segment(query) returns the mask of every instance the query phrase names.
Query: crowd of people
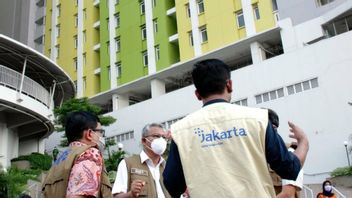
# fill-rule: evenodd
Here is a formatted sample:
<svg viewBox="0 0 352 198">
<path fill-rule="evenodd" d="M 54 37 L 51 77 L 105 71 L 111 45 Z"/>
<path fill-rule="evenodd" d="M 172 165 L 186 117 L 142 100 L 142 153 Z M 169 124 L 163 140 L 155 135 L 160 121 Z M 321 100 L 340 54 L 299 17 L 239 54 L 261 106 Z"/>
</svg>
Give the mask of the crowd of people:
<svg viewBox="0 0 352 198">
<path fill-rule="evenodd" d="M 186 197 L 298 197 L 303 184 L 303 167 L 309 148 L 308 139 L 302 129 L 292 122 L 288 122 L 290 137 L 294 139 L 294 143 L 285 144 L 278 132 L 279 118 L 273 110 L 245 107 L 230 103 L 233 90 L 229 66 L 220 60 L 214 59 L 208 59 L 196 63 L 192 71 L 192 77 L 196 89 L 195 94 L 197 99 L 203 102 L 203 107 L 172 125 L 170 131 L 165 131 L 162 125 L 155 123 L 148 124 L 142 129 L 141 142 L 143 149 L 139 155 L 134 155 L 126 158 L 119 163 L 114 184 L 110 184 L 104 165 L 102 154 L 104 147 L 104 133 L 98 117 L 88 112 L 74 112 L 68 115 L 65 125 L 65 131 L 69 144 L 69 148 L 59 154 L 55 151 L 55 161 L 43 183 L 42 189 L 45 197 L 106 197 L 123 198 L 148 197 L 153 198 Z M 331 182 L 327 181 L 323 183 L 323 192 L 318 194 L 318 198 L 329 197 L 336 197 L 332 192 Z M 162 157 L 167 147 L 167 141 L 171 141 L 167 160 Z"/>
</svg>

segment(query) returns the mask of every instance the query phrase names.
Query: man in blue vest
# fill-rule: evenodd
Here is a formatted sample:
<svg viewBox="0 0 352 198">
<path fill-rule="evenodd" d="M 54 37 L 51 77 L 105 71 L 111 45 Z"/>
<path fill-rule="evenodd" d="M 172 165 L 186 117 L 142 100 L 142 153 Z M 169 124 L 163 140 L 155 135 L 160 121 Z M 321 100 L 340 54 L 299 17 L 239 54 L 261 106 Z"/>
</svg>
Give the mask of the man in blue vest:
<svg viewBox="0 0 352 198">
<path fill-rule="evenodd" d="M 170 127 L 173 140 L 164 173 L 164 184 L 172 197 L 179 197 L 187 189 L 191 197 L 275 197 L 275 193 L 268 169 L 267 164 L 283 178 L 295 180 L 305 160 L 308 149 L 308 139 L 302 130 L 289 121 L 289 126 L 292 133 L 290 137 L 297 140 L 297 150 L 293 153 L 288 152 L 282 139 L 274 130 L 268 118 L 268 110 L 245 107 L 231 104 L 232 83 L 229 66 L 217 59 L 209 59 L 196 63 L 192 72 L 193 81 L 196 88 L 196 97 L 203 102 L 203 108 L 187 116 Z"/>
</svg>

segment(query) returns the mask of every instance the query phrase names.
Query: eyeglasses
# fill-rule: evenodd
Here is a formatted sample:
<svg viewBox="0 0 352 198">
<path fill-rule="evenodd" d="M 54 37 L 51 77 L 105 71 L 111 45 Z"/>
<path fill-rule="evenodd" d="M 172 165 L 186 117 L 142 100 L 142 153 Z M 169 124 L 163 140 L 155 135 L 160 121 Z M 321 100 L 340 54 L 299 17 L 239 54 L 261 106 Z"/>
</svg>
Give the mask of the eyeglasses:
<svg viewBox="0 0 352 198">
<path fill-rule="evenodd" d="M 105 130 L 103 129 L 91 129 L 92 131 L 101 133 L 104 138 L 105 136 Z"/>
<path fill-rule="evenodd" d="M 157 134 L 154 134 L 150 135 L 144 136 L 147 137 L 160 138 L 161 137 L 165 139 L 165 136 Z"/>
</svg>

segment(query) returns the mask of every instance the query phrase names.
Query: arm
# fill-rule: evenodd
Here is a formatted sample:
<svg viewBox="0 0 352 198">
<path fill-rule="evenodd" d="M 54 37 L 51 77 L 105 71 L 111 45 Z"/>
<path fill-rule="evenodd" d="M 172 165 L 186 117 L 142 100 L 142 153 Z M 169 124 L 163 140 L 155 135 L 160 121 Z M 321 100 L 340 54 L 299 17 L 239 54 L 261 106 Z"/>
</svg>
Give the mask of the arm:
<svg viewBox="0 0 352 198">
<path fill-rule="evenodd" d="M 303 166 L 306 159 L 307 154 L 309 149 L 309 144 L 308 139 L 302 129 L 297 126 L 291 122 L 288 122 L 290 129 L 290 131 L 294 134 L 290 134 L 290 137 L 296 139 L 297 141 L 297 148 L 294 152 L 294 153 L 298 158 L 300 161 L 301 166 Z"/>
<path fill-rule="evenodd" d="M 185 192 L 186 188 L 186 184 L 182 167 L 182 165 L 179 154 L 177 146 L 173 140 L 171 143 L 169 156 L 167 160 L 166 166 L 164 170 L 163 175 L 164 180 L 163 181 L 166 188 L 172 197 L 180 197 L 181 194 Z"/>
<path fill-rule="evenodd" d="M 295 180 L 301 168 L 300 162 L 298 158 L 292 153 L 288 151 L 280 135 L 276 132 L 272 126 L 271 122 L 268 122 L 266 133 L 265 146 L 266 159 L 270 166 L 270 168 L 274 170 L 278 175 L 285 179 Z"/>
</svg>

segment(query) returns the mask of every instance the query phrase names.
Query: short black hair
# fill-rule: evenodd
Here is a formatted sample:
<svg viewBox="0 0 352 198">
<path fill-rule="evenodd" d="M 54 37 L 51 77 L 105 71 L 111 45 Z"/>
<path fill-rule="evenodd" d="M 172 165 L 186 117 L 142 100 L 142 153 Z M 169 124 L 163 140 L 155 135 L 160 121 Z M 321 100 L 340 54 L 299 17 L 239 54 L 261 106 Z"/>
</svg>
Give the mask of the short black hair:
<svg viewBox="0 0 352 198">
<path fill-rule="evenodd" d="M 80 111 L 78 112 L 72 112 L 67 115 L 65 123 L 65 133 L 69 143 L 76 141 L 82 138 L 83 136 L 83 131 L 89 129 L 95 129 L 100 121 L 100 120 L 97 116 L 92 113 L 84 111 Z"/>
<path fill-rule="evenodd" d="M 278 129 L 279 125 L 279 117 L 277 113 L 273 110 L 272 109 L 268 109 L 268 116 L 269 120 L 272 124 L 273 125 L 277 127 Z"/>
<path fill-rule="evenodd" d="M 227 80 L 229 80 L 231 76 L 229 66 L 223 62 L 217 59 L 208 59 L 195 63 L 193 68 L 192 73 L 193 82 L 198 92 L 201 97 L 207 97 L 213 94 L 220 94 L 224 91 L 226 84 Z"/>
</svg>

